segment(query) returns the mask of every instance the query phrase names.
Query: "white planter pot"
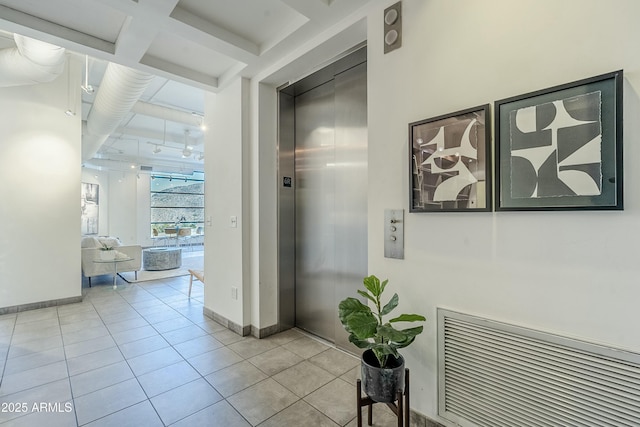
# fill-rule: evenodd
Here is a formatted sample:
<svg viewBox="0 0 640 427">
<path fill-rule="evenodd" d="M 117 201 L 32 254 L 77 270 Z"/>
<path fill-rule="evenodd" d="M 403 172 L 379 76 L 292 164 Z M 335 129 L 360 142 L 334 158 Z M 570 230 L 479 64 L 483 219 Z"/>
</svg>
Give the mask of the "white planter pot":
<svg viewBox="0 0 640 427">
<path fill-rule="evenodd" d="M 100 253 L 100 258 L 103 260 L 107 261 L 114 260 L 115 258 L 115 251 L 113 250 L 101 250 Z"/>
</svg>

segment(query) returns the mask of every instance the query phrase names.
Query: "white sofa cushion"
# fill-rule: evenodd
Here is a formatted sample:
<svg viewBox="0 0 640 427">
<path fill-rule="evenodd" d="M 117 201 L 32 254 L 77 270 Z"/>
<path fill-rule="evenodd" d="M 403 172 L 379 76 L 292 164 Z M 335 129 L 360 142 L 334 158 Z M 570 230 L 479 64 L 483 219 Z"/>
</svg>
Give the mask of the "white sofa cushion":
<svg viewBox="0 0 640 427">
<path fill-rule="evenodd" d="M 103 244 L 111 248 L 116 247 L 122 246 L 122 244 L 117 237 L 103 236 L 99 237 L 89 236 L 84 236 L 81 241 L 81 248 L 102 248 Z"/>
<path fill-rule="evenodd" d="M 100 242 L 96 237 L 90 236 L 86 236 L 82 238 L 81 243 L 81 248 L 97 248 L 101 247 Z"/>
<path fill-rule="evenodd" d="M 114 263 L 95 262 L 93 261 L 101 259 L 101 250 L 97 248 L 84 248 L 80 250 L 82 254 L 81 259 L 82 272 L 85 277 L 90 277 L 107 274 L 112 274 L 114 270 Z M 120 246 L 117 251 L 120 255 L 120 258 L 123 256 L 133 259 L 131 261 L 119 262 L 117 268 L 118 272 L 133 271 L 140 271 L 142 262 L 142 249 L 140 245 L 133 245 L 129 246 Z"/>
</svg>

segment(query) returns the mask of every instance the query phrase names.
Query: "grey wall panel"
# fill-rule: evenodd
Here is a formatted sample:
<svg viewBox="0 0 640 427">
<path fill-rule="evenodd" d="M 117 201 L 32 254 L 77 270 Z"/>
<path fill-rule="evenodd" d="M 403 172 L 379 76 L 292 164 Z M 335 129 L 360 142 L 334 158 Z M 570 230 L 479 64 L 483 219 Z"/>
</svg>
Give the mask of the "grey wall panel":
<svg viewBox="0 0 640 427">
<path fill-rule="evenodd" d="M 278 304 L 279 322 L 281 330 L 288 329 L 295 325 L 295 218 L 294 192 L 295 183 L 293 179 L 295 172 L 295 158 L 294 154 L 295 138 L 295 119 L 294 100 L 293 96 L 280 92 L 279 96 L 278 163 L 278 254 Z M 285 178 L 291 178 L 290 186 L 285 186 Z"/>
</svg>

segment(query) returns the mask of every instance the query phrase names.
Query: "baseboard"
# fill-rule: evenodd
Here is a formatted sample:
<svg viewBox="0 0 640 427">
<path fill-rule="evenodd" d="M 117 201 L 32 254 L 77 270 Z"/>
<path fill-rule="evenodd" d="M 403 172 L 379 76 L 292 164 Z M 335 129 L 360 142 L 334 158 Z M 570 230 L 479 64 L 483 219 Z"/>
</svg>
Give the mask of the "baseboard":
<svg viewBox="0 0 640 427">
<path fill-rule="evenodd" d="M 275 324 L 265 328 L 258 328 L 252 325 L 245 326 L 241 326 L 235 323 L 223 316 L 206 307 L 203 307 L 203 314 L 213 320 L 239 335 L 244 336 L 250 335 L 256 338 L 261 339 L 280 332 L 279 325 Z"/>
<path fill-rule="evenodd" d="M 38 302 L 19 305 L 6 307 L 0 307 L 0 315 L 16 313 L 25 311 L 38 309 L 65 305 L 69 304 L 82 302 L 83 298 L 81 295 L 76 297 L 71 297 L 53 300 L 50 300 Z"/>
<path fill-rule="evenodd" d="M 275 334 L 279 332 L 280 332 L 280 330 L 279 325 L 275 324 L 265 328 L 258 328 L 252 325 L 251 328 L 251 335 L 257 338 L 261 339 Z"/>
<path fill-rule="evenodd" d="M 418 412 L 411 410 L 410 421 L 410 427 L 445 427 L 444 425 L 437 422 L 433 420 Z"/>
<path fill-rule="evenodd" d="M 250 334 L 251 330 L 251 326 L 242 326 L 237 324 L 223 316 L 206 307 L 203 307 L 203 314 L 208 317 L 224 326 L 228 329 L 232 331 L 241 336 L 246 336 Z"/>
<path fill-rule="evenodd" d="M 242 336 L 246 336 L 250 333 L 253 337 L 261 339 L 280 332 L 280 325 L 276 324 L 263 328 L 258 328 L 253 325 L 242 327 L 229 320 L 223 316 L 206 307 L 203 307 L 203 313 L 204 315 L 221 324 L 234 332 Z M 435 421 L 428 418 L 424 415 L 413 410 L 411 410 L 411 427 L 445 427 L 445 426 Z"/>
</svg>

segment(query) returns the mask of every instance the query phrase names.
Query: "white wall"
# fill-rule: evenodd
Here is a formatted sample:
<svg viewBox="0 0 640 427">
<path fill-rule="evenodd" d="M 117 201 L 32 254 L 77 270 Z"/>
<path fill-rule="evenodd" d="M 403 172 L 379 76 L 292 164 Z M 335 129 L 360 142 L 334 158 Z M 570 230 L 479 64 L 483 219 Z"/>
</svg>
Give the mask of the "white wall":
<svg viewBox="0 0 640 427">
<path fill-rule="evenodd" d="M 250 322 L 250 306 L 249 273 L 250 249 L 248 243 L 248 235 L 250 228 L 248 202 L 248 187 L 249 183 L 248 152 L 246 146 L 248 142 L 248 81 L 239 79 L 217 94 L 205 94 L 205 121 L 209 130 L 205 136 L 206 157 L 205 168 L 206 183 L 205 188 L 205 216 L 207 220 L 211 217 L 211 224 L 205 224 L 205 266 L 206 284 L 204 306 L 240 326 L 247 326 Z M 231 287 L 238 287 L 238 299 L 232 299 Z M 237 228 L 231 228 L 231 216 L 237 217 Z"/>
<path fill-rule="evenodd" d="M 118 237 L 127 245 L 136 244 L 145 247 L 153 246 L 155 242 L 151 239 L 150 220 L 150 175 L 144 173 L 137 176 L 136 172 L 129 172 L 101 171 L 93 169 L 82 168 L 82 182 L 94 183 L 99 185 L 100 198 L 99 215 L 99 230 L 98 235 L 102 236 L 109 235 Z M 114 200 L 113 207 L 110 207 L 110 200 Z"/>
<path fill-rule="evenodd" d="M 252 205 L 251 232 L 253 239 L 251 261 L 251 324 L 257 328 L 262 329 L 278 324 L 277 243 L 277 206 L 274 202 L 278 198 L 277 183 L 277 99 L 275 87 L 257 83 L 254 79 L 251 83 L 252 107 L 251 163 L 250 167 L 251 179 L 251 201 Z"/>
<path fill-rule="evenodd" d="M 86 183 L 97 184 L 99 192 L 98 235 L 103 236 L 109 234 L 108 213 L 109 199 L 108 194 L 108 172 L 95 170 L 93 169 L 82 168 L 81 175 L 81 182 Z"/>
<path fill-rule="evenodd" d="M 639 352 L 637 326 L 640 322 L 637 249 L 640 232 L 640 199 L 637 190 L 640 156 L 638 141 L 640 134 L 640 57 L 638 53 L 640 2 L 629 0 L 519 0 L 457 0 L 403 0 L 403 47 L 389 54 L 383 55 L 382 13 L 392 0 L 370 13 L 368 34 L 369 146 L 369 272 L 390 279 L 390 289 L 400 294 L 400 312 L 419 312 L 428 316 L 425 332 L 404 353 L 412 373 L 412 407 L 437 420 L 436 307 L 442 307 Z M 496 100 L 624 68 L 624 161 L 625 211 L 458 213 L 408 214 L 408 153 L 407 126 L 410 122 L 445 114 Z M 383 258 L 383 214 L 385 208 L 405 208 L 405 260 Z"/>
<path fill-rule="evenodd" d="M 109 207 L 108 212 L 109 230 L 108 234 L 119 238 L 121 242 L 125 245 L 141 244 L 138 239 L 138 181 L 135 172 L 127 172 L 109 171 L 108 178 L 108 189 Z"/>
<path fill-rule="evenodd" d="M 151 176 L 146 174 L 139 174 L 139 177 L 136 177 L 136 199 L 137 203 L 136 207 L 137 229 L 137 233 L 136 244 L 142 245 L 144 247 L 149 247 L 154 245 L 154 242 L 151 238 L 151 229 L 150 225 L 151 221 Z"/>
<path fill-rule="evenodd" d="M 46 84 L 0 88 L 0 195 L 0 222 L 2 229 L 0 236 L 0 308 L 79 296 L 81 292 L 80 269 L 80 157 L 81 131 L 80 114 L 70 118 L 63 113 L 69 108 L 80 111 L 80 90 L 72 97 L 67 89 L 69 81 L 81 81 L 81 64 L 71 57 L 71 78 L 67 75 L 69 68 L 53 82 Z"/>
</svg>

